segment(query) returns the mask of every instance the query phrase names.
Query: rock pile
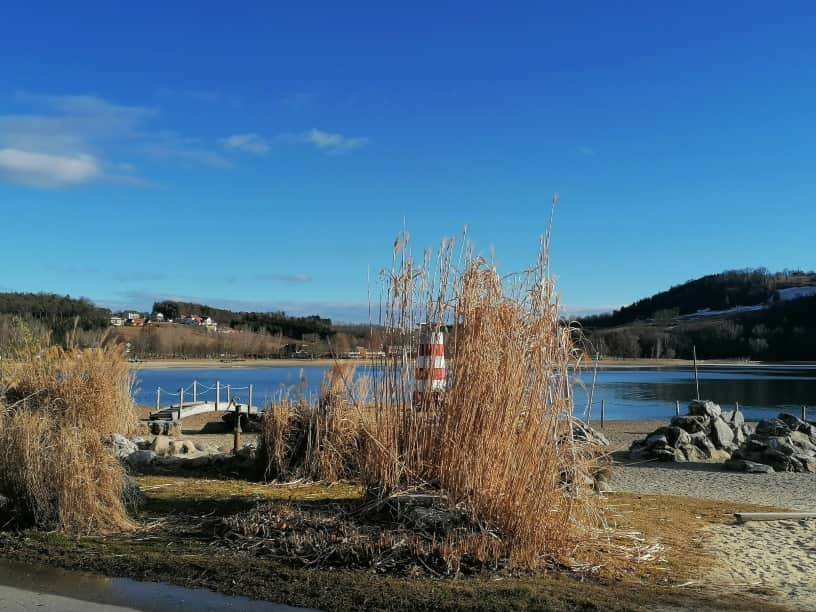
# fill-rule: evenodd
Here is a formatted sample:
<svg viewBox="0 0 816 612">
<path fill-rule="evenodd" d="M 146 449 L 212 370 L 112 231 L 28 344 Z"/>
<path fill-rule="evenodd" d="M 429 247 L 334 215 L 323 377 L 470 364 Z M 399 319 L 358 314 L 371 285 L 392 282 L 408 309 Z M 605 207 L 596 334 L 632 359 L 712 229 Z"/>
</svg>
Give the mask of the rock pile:
<svg viewBox="0 0 816 612">
<path fill-rule="evenodd" d="M 816 426 L 784 412 L 774 419 L 763 420 L 751 425 L 753 430 L 739 449 L 734 452 L 731 459 L 725 463 L 724 467 L 734 471 L 757 472 L 783 471 L 816 473 Z"/>
<path fill-rule="evenodd" d="M 741 412 L 723 412 L 718 404 L 705 400 L 694 400 L 689 404 L 688 415 L 674 417 L 669 426 L 658 428 L 643 440 L 635 441 L 630 448 L 630 458 L 634 460 L 657 459 L 661 461 L 688 462 L 725 462 L 747 437 L 750 426 L 746 426 Z"/>
<path fill-rule="evenodd" d="M 142 473 L 174 471 L 178 469 L 216 468 L 231 469 L 248 469 L 253 468 L 256 456 L 255 444 L 244 445 L 235 456 L 222 448 L 206 442 L 199 442 L 159 435 L 150 440 L 139 437 L 129 439 L 119 434 L 113 434 L 107 441 L 107 445 L 113 454 L 130 470 Z"/>
</svg>

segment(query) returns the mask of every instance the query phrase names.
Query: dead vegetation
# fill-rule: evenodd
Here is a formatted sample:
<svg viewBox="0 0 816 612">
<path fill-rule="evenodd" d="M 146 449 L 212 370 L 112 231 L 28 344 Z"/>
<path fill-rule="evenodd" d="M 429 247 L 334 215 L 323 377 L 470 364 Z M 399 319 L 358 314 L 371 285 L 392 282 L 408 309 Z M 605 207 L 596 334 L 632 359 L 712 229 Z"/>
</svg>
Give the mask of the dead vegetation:
<svg viewBox="0 0 816 612">
<path fill-rule="evenodd" d="M 457 567 L 465 557 L 482 566 L 505 564 L 516 569 L 537 570 L 556 565 L 599 537 L 600 508 L 590 489 L 599 449 L 573 435 L 569 368 L 580 358 L 572 343 L 572 330 L 560 319 L 558 302 L 548 268 L 549 231 L 534 266 L 522 273 L 500 276 L 493 262 L 475 254 L 467 242 L 457 251 L 454 240 L 445 241 L 436 253 L 426 252 L 421 261 L 413 260 L 407 234 L 396 240 L 392 268 L 383 274 L 384 292 L 380 313 L 387 344 L 401 349 L 361 377 L 337 368 L 330 372 L 318 404 L 284 401 L 270 407 L 260 443 L 267 479 L 353 477 L 360 479 L 380 507 L 405 490 L 418 490 L 445 497 L 447 507 L 468 516 L 469 527 L 463 531 L 446 533 L 440 558 L 447 567 Z M 413 402 L 414 358 L 419 326 L 445 332 L 450 361 L 448 390 L 443 394 Z"/>
<path fill-rule="evenodd" d="M 122 499 L 127 483 L 124 470 L 102 443 L 102 437 L 115 432 L 128 433 L 134 428 L 136 420 L 130 394 L 131 379 L 121 348 L 113 345 L 83 350 L 63 350 L 22 331 L 23 341 L 16 346 L 13 358 L 0 364 L 0 479 L 0 493 L 7 497 L 13 507 L 12 518 L 19 523 L 31 522 L 43 528 L 74 532 L 98 531 L 105 532 L 133 528 Z"/>
</svg>

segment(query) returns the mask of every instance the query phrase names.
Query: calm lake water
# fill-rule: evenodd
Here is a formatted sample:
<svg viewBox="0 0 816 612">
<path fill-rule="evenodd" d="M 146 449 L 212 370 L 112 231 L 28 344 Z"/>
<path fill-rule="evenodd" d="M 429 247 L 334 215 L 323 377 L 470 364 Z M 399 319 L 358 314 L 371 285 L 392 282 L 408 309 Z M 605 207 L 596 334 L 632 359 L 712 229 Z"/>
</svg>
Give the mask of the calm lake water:
<svg viewBox="0 0 816 612">
<path fill-rule="evenodd" d="M 816 368 L 788 366 L 757 367 L 705 367 L 700 369 L 700 389 L 702 397 L 714 400 L 725 409 L 731 409 L 737 400 L 748 418 L 766 418 L 782 411 L 799 415 L 802 405 L 811 406 L 811 414 L 816 415 Z M 197 379 L 199 387 L 199 398 L 212 399 L 215 391 L 204 392 L 219 380 L 222 386 L 230 385 L 234 395 L 246 400 L 246 386 L 251 383 L 254 389 L 254 404 L 263 405 L 280 393 L 298 385 L 303 373 L 307 392 L 316 393 L 326 367 L 318 366 L 290 367 L 205 368 L 147 369 L 136 371 L 137 387 L 134 393 L 135 401 L 141 405 L 155 404 L 157 385 L 163 388 L 162 405 L 178 401 L 169 392 L 177 393 L 180 387 L 185 387 L 185 401 L 191 399 L 191 382 Z M 671 417 L 674 413 L 675 400 L 680 400 L 683 413 L 689 400 L 696 395 L 692 368 L 645 368 L 633 369 L 607 368 L 598 370 L 593 405 L 593 415 L 599 414 L 601 400 L 605 400 L 607 419 L 646 419 Z M 583 415 L 586 408 L 587 394 L 592 381 L 592 371 L 583 371 L 574 384 L 576 413 Z M 222 391 L 222 402 L 226 394 Z"/>
</svg>

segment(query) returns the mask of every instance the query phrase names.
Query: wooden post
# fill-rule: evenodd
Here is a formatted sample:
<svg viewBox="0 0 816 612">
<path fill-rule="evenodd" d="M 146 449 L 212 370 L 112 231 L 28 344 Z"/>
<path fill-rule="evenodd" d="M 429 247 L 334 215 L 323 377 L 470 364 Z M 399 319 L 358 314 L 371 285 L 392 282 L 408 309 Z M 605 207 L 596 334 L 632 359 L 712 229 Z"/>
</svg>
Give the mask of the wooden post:
<svg viewBox="0 0 816 612">
<path fill-rule="evenodd" d="M 680 414 L 680 401 L 678 400 L 676 400 L 675 405 L 675 416 L 679 416 Z"/>
<path fill-rule="evenodd" d="M 803 421 L 807 421 L 807 408 L 804 404 L 801 408 L 801 420 Z"/>
<path fill-rule="evenodd" d="M 253 398 L 253 385 L 249 383 L 248 388 L 248 395 L 247 414 L 249 420 L 249 415 L 251 410 Z"/>
<path fill-rule="evenodd" d="M 230 385 L 227 385 L 226 388 L 226 400 L 228 404 L 230 403 L 231 399 L 231 394 Z"/>
<path fill-rule="evenodd" d="M 192 402 L 195 404 L 197 401 L 197 381 L 193 380 L 192 397 Z"/>
<path fill-rule="evenodd" d="M 601 401 L 601 426 L 602 430 L 604 428 L 605 420 L 605 401 L 603 398 Z"/>
<path fill-rule="evenodd" d="M 240 403 L 237 397 L 233 405 L 235 405 L 234 427 L 233 434 L 234 432 L 233 454 L 237 454 L 239 450 L 240 446 L 240 436 L 241 432 L 240 417 L 241 417 L 240 410 Z"/>
<path fill-rule="evenodd" d="M 696 400 L 700 400 L 699 382 L 698 373 L 697 360 L 696 349 L 696 345 L 693 345 L 693 350 L 694 370 L 696 390 Z"/>
<path fill-rule="evenodd" d="M 589 424 L 591 417 L 592 405 L 594 397 L 594 393 L 596 381 L 597 370 L 599 357 L 599 353 L 596 352 L 593 374 L 592 386 L 588 400 L 586 419 L 587 424 Z"/>
<path fill-rule="evenodd" d="M 180 422 L 182 419 L 182 415 L 184 396 L 184 388 L 182 387 L 180 388 L 179 397 L 179 405 L 178 416 Z"/>
<path fill-rule="evenodd" d="M 160 400 L 161 388 L 157 386 L 156 393 L 156 411 L 160 411 Z"/>
<path fill-rule="evenodd" d="M 219 407 L 220 397 L 220 382 L 216 380 L 216 387 L 215 392 L 216 390 L 215 399 L 215 411 L 218 411 Z"/>
</svg>

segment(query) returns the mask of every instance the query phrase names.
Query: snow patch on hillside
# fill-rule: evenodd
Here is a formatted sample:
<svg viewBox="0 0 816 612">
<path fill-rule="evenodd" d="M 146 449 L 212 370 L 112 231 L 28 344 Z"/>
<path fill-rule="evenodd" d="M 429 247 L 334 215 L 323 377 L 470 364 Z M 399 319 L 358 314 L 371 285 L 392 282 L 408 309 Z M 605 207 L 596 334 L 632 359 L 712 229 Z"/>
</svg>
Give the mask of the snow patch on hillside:
<svg viewBox="0 0 816 612">
<path fill-rule="evenodd" d="M 816 286 L 804 286 L 800 287 L 794 287 L 776 290 L 776 298 L 780 301 L 786 301 L 800 298 L 813 296 L 816 295 Z"/>
</svg>

